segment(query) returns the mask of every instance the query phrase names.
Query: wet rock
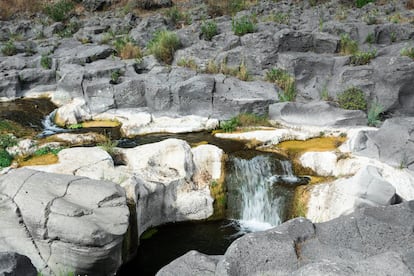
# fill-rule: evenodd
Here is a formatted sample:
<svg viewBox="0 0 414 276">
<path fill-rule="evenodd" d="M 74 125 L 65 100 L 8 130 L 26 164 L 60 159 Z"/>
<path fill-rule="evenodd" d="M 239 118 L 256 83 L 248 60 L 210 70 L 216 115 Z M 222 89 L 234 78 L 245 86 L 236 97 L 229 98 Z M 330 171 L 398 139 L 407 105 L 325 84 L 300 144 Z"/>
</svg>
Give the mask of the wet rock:
<svg viewBox="0 0 414 276">
<path fill-rule="evenodd" d="M 0 274 L 3 275 L 14 276 L 25 275 L 30 276 L 34 276 L 38 275 L 36 268 L 33 265 L 28 257 L 12 252 L 0 252 Z"/>
</svg>

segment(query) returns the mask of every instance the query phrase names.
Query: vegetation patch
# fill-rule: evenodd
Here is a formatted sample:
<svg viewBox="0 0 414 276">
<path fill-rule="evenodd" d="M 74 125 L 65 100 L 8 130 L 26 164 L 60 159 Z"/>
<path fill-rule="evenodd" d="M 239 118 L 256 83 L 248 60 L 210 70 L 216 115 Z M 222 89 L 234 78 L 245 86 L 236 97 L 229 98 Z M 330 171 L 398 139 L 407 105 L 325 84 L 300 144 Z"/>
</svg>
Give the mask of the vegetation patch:
<svg viewBox="0 0 414 276">
<path fill-rule="evenodd" d="M 304 185 L 302 185 L 295 188 L 294 196 L 292 201 L 292 205 L 290 217 L 292 218 L 299 217 L 306 217 L 307 211 L 308 211 L 308 207 L 307 207 L 310 195 L 310 186 Z"/>
<path fill-rule="evenodd" d="M 216 22 L 214 20 L 210 20 L 208 21 L 204 21 L 201 26 L 201 32 L 205 40 L 211 41 L 211 40 L 214 36 L 218 34 L 218 31 Z"/>
<path fill-rule="evenodd" d="M 183 12 L 178 9 L 177 6 L 175 6 L 166 10 L 165 15 L 172 23 L 174 25 L 178 28 L 183 26 L 184 25 L 190 25 L 192 21 L 189 13 Z"/>
<path fill-rule="evenodd" d="M 256 31 L 256 27 L 253 21 L 247 16 L 242 16 L 244 17 L 237 18 L 233 18 L 232 21 L 232 30 L 236 36 L 242 36 L 248 33 L 253 33 Z"/>
<path fill-rule="evenodd" d="M 41 66 L 45 69 L 51 69 L 52 65 L 52 58 L 45 54 L 44 53 L 41 57 L 40 62 Z"/>
<path fill-rule="evenodd" d="M 149 53 L 154 55 L 158 60 L 163 62 L 167 64 L 171 64 L 173 60 L 175 51 L 179 48 L 181 44 L 178 35 L 173 32 L 164 30 L 155 33 L 152 39 L 147 46 Z"/>
<path fill-rule="evenodd" d="M 194 59 L 190 58 L 189 59 L 183 58 L 182 58 L 177 62 L 177 66 L 189 68 L 195 71 L 199 68 L 198 67 Z"/>
<path fill-rule="evenodd" d="M 340 94 L 338 96 L 338 102 L 340 107 L 344 109 L 353 110 L 360 110 L 365 111 L 367 107 L 367 103 L 363 92 L 361 89 L 355 87 L 351 87 L 344 91 Z"/>
<path fill-rule="evenodd" d="M 363 52 L 359 51 L 352 55 L 350 59 L 350 64 L 356 66 L 365 65 L 369 63 L 370 63 L 371 60 L 375 58 L 377 53 L 375 49 L 374 50 Z"/>
<path fill-rule="evenodd" d="M 0 168 L 2 168 L 10 166 L 12 162 L 13 158 L 5 149 L 1 149 L 0 147 Z"/>
<path fill-rule="evenodd" d="M 266 72 L 265 80 L 275 83 L 278 87 L 282 89 L 282 90 L 279 94 L 279 100 L 283 102 L 290 101 L 294 101 L 296 97 L 296 95 L 295 78 L 286 71 L 286 70 L 278 68 L 273 68 Z"/>
<path fill-rule="evenodd" d="M 145 232 L 141 234 L 140 238 L 141 240 L 145 240 L 149 239 L 155 235 L 157 232 L 158 234 L 158 229 L 156 228 L 152 228 L 145 231 Z"/>
<path fill-rule="evenodd" d="M 59 159 L 57 155 L 52 153 L 46 153 L 48 154 L 39 155 L 30 157 L 29 159 L 19 162 L 19 167 L 30 166 L 47 165 L 54 164 L 58 163 Z"/>
<path fill-rule="evenodd" d="M 68 19 L 69 19 L 70 15 L 74 8 L 74 4 L 72 1 L 68 0 L 59 0 L 61 1 L 53 2 L 45 6 L 44 11 L 50 18 L 57 22 L 62 22 Z"/>
<path fill-rule="evenodd" d="M 85 128 L 94 128 L 111 127 L 118 127 L 122 124 L 121 123 L 115 120 L 94 120 L 92 121 L 87 121 L 82 123 L 82 127 Z"/>
<path fill-rule="evenodd" d="M 357 8 L 361 8 L 369 3 L 374 2 L 376 1 L 374 0 L 355 0 L 355 5 Z"/>
<path fill-rule="evenodd" d="M 229 120 L 220 122 L 220 129 L 224 131 L 225 132 L 231 132 L 235 131 L 238 127 L 243 127 L 264 126 L 271 126 L 271 125 L 268 120 L 267 117 L 254 114 L 250 113 L 242 113 L 234 117 Z"/>
<path fill-rule="evenodd" d="M 352 40 L 348 34 L 342 34 L 340 37 L 340 54 L 345 55 L 353 55 L 357 53 L 358 49 L 358 42 L 354 40 Z"/>
<path fill-rule="evenodd" d="M 131 37 L 127 36 L 123 36 L 123 37 L 116 39 L 114 43 L 114 47 L 116 51 L 118 56 L 122 59 L 142 59 L 143 55 L 141 48 L 139 47 Z"/>
<path fill-rule="evenodd" d="M 17 49 L 15 45 L 13 40 L 11 38 L 1 49 L 2 54 L 6 56 L 12 56 L 16 54 L 17 54 Z"/>
<path fill-rule="evenodd" d="M 248 1 L 244 0 L 207 0 L 206 5 L 207 3 L 208 11 L 209 15 L 213 17 L 225 15 L 233 15 L 240 11 L 245 9 L 248 5 Z"/>
<path fill-rule="evenodd" d="M 412 58 L 410 59 L 414 59 L 414 47 L 406 47 L 408 48 L 403 48 L 400 52 L 401 56 L 406 56 Z"/>
<path fill-rule="evenodd" d="M 368 110 L 367 117 L 368 121 L 368 125 L 371 126 L 378 127 L 381 123 L 380 116 L 381 114 L 384 110 L 383 106 L 379 104 L 379 103 L 375 101 L 376 102 L 372 102 Z"/>
</svg>

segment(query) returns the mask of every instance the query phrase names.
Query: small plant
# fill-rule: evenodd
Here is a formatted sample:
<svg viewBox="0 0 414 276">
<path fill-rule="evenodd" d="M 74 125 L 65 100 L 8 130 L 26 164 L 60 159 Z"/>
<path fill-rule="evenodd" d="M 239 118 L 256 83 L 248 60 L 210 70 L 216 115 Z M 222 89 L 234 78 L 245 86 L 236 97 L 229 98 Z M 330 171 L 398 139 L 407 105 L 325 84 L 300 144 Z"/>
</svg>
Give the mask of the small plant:
<svg viewBox="0 0 414 276">
<path fill-rule="evenodd" d="M 342 34 L 340 37 L 340 54 L 345 55 L 351 55 L 355 54 L 358 50 L 358 44 L 356 41 L 352 40 L 348 34 Z"/>
<path fill-rule="evenodd" d="M 235 117 L 234 117 L 229 120 L 220 122 L 220 128 L 225 132 L 232 132 L 239 126 L 239 122 L 237 118 Z"/>
<path fill-rule="evenodd" d="M 355 66 L 364 65 L 368 64 L 371 60 L 375 58 L 377 53 L 375 49 L 370 51 L 364 52 L 357 52 L 351 56 L 350 60 L 350 64 Z"/>
<path fill-rule="evenodd" d="M 267 19 L 268 21 L 272 21 L 276 23 L 281 24 L 289 25 L 290 23 L 290 15 L 288 13 L 278 12 L 270 15 Z"/>
<path fill-rule="evenodd" d="M 372 102 L 369 108 L 367 116 L 368 120 L 368 125 L 377 127 L 379 126 L 381 122 L 380 119 L 380 115 L 384 110 L 383 106 L 378 103 L 379 102 L 375 101 L 373 102 Z"/>
<path fill-rule="evenodd" d="M 247 81 L 251 78 L 246 66 L 244 62 L 244 60 L 239 67 L 239 69 L 236 75 L 237 78 L 243 81 Z"/>
<path fill-rule="evenodd" d="M 122 75 L 120 70 L 118 69 L 117 69 L 111 72 L 111 79 L 110 83 L 113 84 L 117 84 L 119 83 L 119 79 L 121 76 Z"/>
<path fill-rule="evenodd" d="M 51 69 L 52 65 L 52 58 L 45 54 L 42 54 L 40 61 L 41 66 L 45 69 Z"/>
<path fill-rule="evenodd" d="M 403 48 L 400 52 L 401 56 L 406 56 L 412 58 L 410 59 L 414 59 L 414 47 L 409 47 L 411 48 Z"/>
<path fill-rule="evenodd" d="M 225 0 L 221 1 L 213 0 L 207 0 L 207 4 L 208 10 L 209 15 L 213 17 L 219 16 L 227 14 L 228 15 L 233 15 L 242 10 L 245 9 L 246 5 L 245 0 Z"/>
<path fill-rule="evenodd" d="M 338 8 L 335 15 L 335 19 L 337 19 L 339 21 L 344 21 L 348 18 L 349 10 L 349 9 L 343 6 L 340 6 L 339 10 Z"/>
<path fill-rule="evenodd" d="M 79 24 L 76 22 L 70 22 L 69 24 L 65 25 L 65 28 L 57 33 L 61 38 L 70 37 L 80 29 Z"/>
<path fill-rule="evenodd" d="M 367 25 L 372 25 L 377 24 L 379 23 L 378 16 L 378 10 L 375 9 L 370 11 L 363 17 L 363 19 Z"/>
<path fill-rule="evenodd" d="M 152 40 L 149 43 L 147 47 L 150 54 L 153 54 L 158 60 L 163 62 L 167 64 L 171 64 L 173 60 L 175 51 L 180 47 L 180 41 L 178 35 L 173 32 L 168 31 L 164 30 L 155 33 Z"/>
<path fill-rule="evenodd" d="M 371 44 L 375 43 L 375 37 L 374 33 L 369 33 L 366 38 L 365 41 L 365 43 Z"/>
<path fill-rule="evenodd" d="M 104 34 L 101 39 L 99 43 L 102 44 L 109 44 L 111 40 L 113 40 L 115 36 L 113 32 L 108 32 Z"/>
<path fill-rule="evenodd" d="M 374 0 L 355 0 L 355 4 L 357 8 L 361 8 L 367 4 L 376 1 Z"/>
<path fill-rule="evenodd" d="M 358 88 L 354 87 L 351 87 L 344 91 L 340 94 L 338 96 L 338 102 L 340 107 L 344 109 L 353 110 L 361 110 L 365 111 L 367 107 L 367 103 L 365 99 L 363 91 Z"/>
<path fill-rule="evenodd" d="M 218 34 L 218 31 L 216 22 L 212 20 L 208 21 L 206 21 L 202 23 L 201 27 L 201 31 L 203 36 L 206 40 L 211 41 L 211 40 L 214 36 Z"/>
<path fill-rule="evenodd" d="M 391 32 L 390 37 L 391 42 L 396 42 L 397 41 L 397 37 L 396 32 Z"/>
<path fill-rule="evenodd" d="M 80 123 L 75 123 L 77 124 L 72 124 L 67 127 L 69 129 L 79 129 L 83 128 L 83 125 Z"/>
<path fill-rule="evenodd" d="M 2 54 L 6 56 L 11 56 L 17 54 L 17 49 L 15 45 L 13 40 L 9 40 L 1 49 Z"/>
<path fill-rule="evenodd" d="M 113 141 L 109 138 L 107 138 L 106 141 L 97 145 L 98 146 L 112 156 L 114 156 L 118 153 L 115 147 L 119 144 L 118 143 L 117 141 Z"/>
<path fill-rule="evenodd" d="M 180 23 L 183 24 L 187 24 L 187 25 L 191 24 L 191 18 L 189 14 L 181 12 L 176 6 L 175 6 L 171 8 L 167 10 L 166 9 L 165 16 L 177 27 L 181 26 L 180 25 Z"/>
<path fill-rule="evenodd" d="M 255 24 L 253 22 L 249 17 L 245 16 L 238 18 L 233 18 L 232 23 L 232 31 L 233 31 L 235 35 L 242 36 L 248 33 L 252 33 L 255 32 L 256 28 Z"/>
<path fill-rule="evenodd" d="M 205 73 L 212 74 L 218 74 L 220 72 L 220 68 L 219 67 L 213 60 L 209 60 L 206 67 L 205 72 Z"/>
<path fill-rule="evenodd" d="M 265 80 L 276 83 L 282 90 L 283 91 L 279 93 L 279 100 L 283 102 L 286 101 L 294 101 L 296 95 L 295 80 L 293 76 L 291 75 L 285 70 L 278 68 L 274 68 L 266 72 Z"/>
<path fill-rule="evenodd" d="M 329 92 L 327 88 L 327 84 L 325 84 L 322 89 L 320 93 L 320 96 L 321 100 L 328 101 L 330 100 Z"/>
<path fill-rule="evenodd" d="M 404 19 L 401 15 L 400 13 L 396 13 L 388 17 L 388 20 L 392 23 L 397 24 L 401 23 Z"/>
<path fill-rule="evenodd" d="M 181 58 L 177 63 L 178 66 L 189 68 L 193 70 L 197 70 L 197 68 L 198 68 L 196 63 L 194 59 L 190 58 L 190 59 Z"/>
<path fill-rule="evenodd" d="M 114 42 L 114 46 L 118 56 L 122 59 L 141 59 L 143 56 L 142 52 L 140 47 L 136 45 L 132 38 L 128 36 L 123 36 L 125 37 L 119 38 Z"/>
<path fill-rule="evenodd" d="M 46 5 L 44 10 L 47 15 L 55 21 L 57 22 L 61 22 L 67 20 L 69 17 L 71 12 L 74 8 L 74 4 L 72 1 L 68 0 L 60 0 L 60 1 L 50 4 Z"/>
<path fill-rule="evenodd" d="M 10 166 L 12 162 L 13 157 L 4 149 L 0 149 L 0 168 L 2 168 Z"/>
<path fill-rule="evenodd" d="M 47 146 L 45 147 L 40 148 L 33 153 L 34 156 L 40 156 L 44 155 L 49 154 L 57 155 L 63 148 L 52 148 Z"/>
</svg>

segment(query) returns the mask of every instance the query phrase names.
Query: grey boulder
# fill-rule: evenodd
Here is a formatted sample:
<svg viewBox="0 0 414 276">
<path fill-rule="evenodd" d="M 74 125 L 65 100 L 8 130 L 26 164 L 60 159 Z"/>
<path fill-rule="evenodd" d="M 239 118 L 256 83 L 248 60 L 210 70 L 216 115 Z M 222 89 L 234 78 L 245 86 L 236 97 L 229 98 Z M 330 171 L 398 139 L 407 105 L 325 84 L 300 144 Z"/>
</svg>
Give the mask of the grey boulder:
<svg viewBox="0 0 414 276">
<path fill-rule="evenodd" d="M 70 175 L 60 175 L 34 171 L 26 169 L 18 169 L 0 177 L 0 212 L 2 219 L 2 223 L 0 227 L 0 251 L 15 251 L 20 254 L 28 256 L 39 271 L 46 275 L 58 275 L 64 271 L 72 271 L 76 274 L 103 275 L 114 274 L 123 262 L 123 240 L 128 228 L 129 211 L 126 202 L 125 191 L 119 186 L 111 182 L 92 180 L 87 178 Z"/>
</svg>

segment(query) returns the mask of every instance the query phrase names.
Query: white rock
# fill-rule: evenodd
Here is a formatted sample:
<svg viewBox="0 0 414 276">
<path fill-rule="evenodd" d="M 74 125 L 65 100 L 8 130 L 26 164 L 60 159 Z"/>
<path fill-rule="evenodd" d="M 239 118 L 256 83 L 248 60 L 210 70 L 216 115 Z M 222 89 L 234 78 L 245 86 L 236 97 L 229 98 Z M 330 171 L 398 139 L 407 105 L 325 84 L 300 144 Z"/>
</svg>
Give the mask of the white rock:
<svg viewBox="0 0 414 276">
<path fill-rule="evenodd" d="M 58 108 L 55 115 L 58 121 L 56 122 L 60 125 L 69 125 L 76 124 L 80 122 L 90 120 L 91 118 L 90 112 L 84 99 L 82 98 L 73 98 L 71 102 L 62 106 Z"/>
<path fill-rule="evenodd" d="M 389 182 L 385 181 L 379 173 L 377 168 L 369 166 L 361 170 L 354 176 L 350 178 L 345 178 L 337 180 L 332 183 L 322 184 L 311 186 L 310 195 L 306 217 L 315 222 L 321 222 L 330 220 L 342 215 L 348 214 L 354 211 L 358 208 L 368 206 L 380 206 L 392 204 L 395 199 L 396 190 Z"/>
<path fill-rule="evenodd" d="M 216 137 L 221 138 L 227 139 L 246 140 L 256 140 L 265 143 L 277 144 L 283 141 L 288 140 L 306 140 L 318 136 L 319 132 L 310 132 L 299 131 L 291 129 L 275 129 L 273 130 L 259 130 L 246 132 L 236 133 L 219 133 L 215 134 Z"/>
<path fill-rule="evenodd" d="M 195 166 L 195 171 L 193 179 L 197 184 L 199 188 L 204 187 L 209 185 L 211 180 L 217 180 L 221 177 L 223 170 L 222 170 L 224 154 L 224 151 L 217 147 L 213 145 L 201 145 L 192 149 L 193 159 Z"/>
<path fill-rule="evenodd" d="M 329 176 L 333 175 L 336 168 L 337 160 L 337 155 L 333 152 L 306 152 L 300 156 L 300 161 L 302 165 L 307 168 L 311 168 L 314 171 L 321 176 Z"/>
</svg>

